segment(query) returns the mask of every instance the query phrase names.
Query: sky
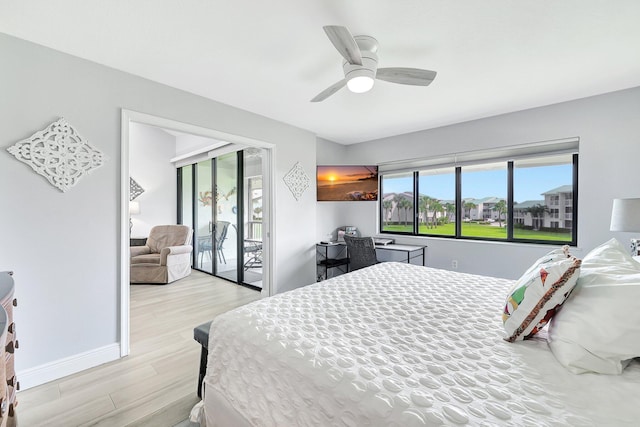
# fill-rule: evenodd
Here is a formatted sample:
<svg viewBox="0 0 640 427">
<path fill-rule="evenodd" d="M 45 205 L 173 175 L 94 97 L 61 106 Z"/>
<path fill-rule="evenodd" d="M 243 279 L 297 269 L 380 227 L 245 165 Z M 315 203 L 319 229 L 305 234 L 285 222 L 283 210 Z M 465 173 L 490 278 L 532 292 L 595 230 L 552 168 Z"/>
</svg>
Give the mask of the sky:
<svg viewBox="0 0 640 427">
<path fill-rule="evenodd" d="M 520 203 L 529 200 L 544 200 L 542 193 L 563 185 L 572 184 L 572 164 L 567 164 L 559 165 L 525 168 L 516 168 L 514 172 L 514 201 Z M 486 197 L 493 196 L 506 199 L 507 193 L 507 170 L 491 170 L 465 173 L 463 168 L 462 181 L 462 197 L 480 199 Z M 419 180 L 419 193 L 441 200 L 455 200 L 455 178 L 453 173 L 449 174 L 431 175 L 422 175 Z M 409 176 L 384 180 L 384 193 L 412 191 L 412 176 Z"/>
<path fill-rule="evenodd" d="M 350 182 L 370 177 L 372 173 L 377 173 L 377 166 L 317 166 L 317 177 L 318 185 L 326 185 L 331 183 Z"/>
</svg>

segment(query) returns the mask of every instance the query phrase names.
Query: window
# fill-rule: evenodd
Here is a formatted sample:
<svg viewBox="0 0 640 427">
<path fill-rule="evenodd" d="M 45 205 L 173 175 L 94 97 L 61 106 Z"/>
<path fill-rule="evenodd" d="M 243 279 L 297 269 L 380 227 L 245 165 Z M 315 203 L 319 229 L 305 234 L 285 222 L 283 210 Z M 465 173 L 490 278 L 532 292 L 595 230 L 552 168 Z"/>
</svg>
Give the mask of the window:
<svg viewBox="0 0 640 427">
<path fill-rule="evenodd" d="M 573 232 L 572 228 L 573 211 L 572 207 L 573 193 L 573 157 L 569 154 L 564 155 L 548 156 L 514 161 L 514 208 L 523 211 L 525 222 L 514 228 L 514 238 L 530 240 L 541 240 L 571 242 Z M 565 201 L 569 201 L 568 208 Z"/>
<path fill-rule="evenodd" d="M 461 226 L 461 236 L 470 237 L 482 237 L 496 239 L 507 239 L 507 234 L 505 226 L 507 214 L 507 162 L 476 165 L 461 168 L 462 207 L 464 214 Z"/>
<path fill-rule="evenodd" d="M 418 217 L 419 221 L 418 234 L 425 234 L 451 236 L 455 236 L 455 217 L 456 219 L 455 202 L 455 168 L 451 168 L 436 169 L 421 171 L 418 174 L 418 203 L 419 211 Z"/>
<path fill-rule="evenodd" d="M 411 171 L 386 171 L 384 166 L 380 166 L 380 232 L 385 233 L 396 233 L 426 236 L 556 244 L 560 243 L 577 244 L 577 171 L 578 165 L 577 140 L 573 140 L 573 145 L 562 145 L 561 149 L 544 151 L 539 154 L 532 153 L 530 148 L 524 155 L 517 156 L 501 153 L 501 160 L 477 158 L 482 156 L 475 152 L 466 157 L 472 159 L 468 161 L 462 156 L 451 156 L 443 161 L 428 159 L 433 165 L 418 165 L 419 161 L 412 161 Z"/>
<path fill-rule="evenodd" d="M 382 177 L 380 194 L 384 195 L 380 198 L 381 222 L 381 231 L 399 233 L 414 233 L 414 178 L 413 173 L 403 173 L 386 175 Z"/>
</svg>

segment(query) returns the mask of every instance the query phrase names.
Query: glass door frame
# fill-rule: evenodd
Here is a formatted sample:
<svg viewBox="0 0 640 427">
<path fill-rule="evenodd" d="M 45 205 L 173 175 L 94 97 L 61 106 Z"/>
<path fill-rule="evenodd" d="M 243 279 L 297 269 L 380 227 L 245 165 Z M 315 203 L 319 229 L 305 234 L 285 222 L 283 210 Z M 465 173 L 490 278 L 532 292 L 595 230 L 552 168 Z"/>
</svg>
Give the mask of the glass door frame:
<svg viewBox="0 0 640 427">
<path fill-rule="evenodd" d="M 244 267 L 245 248 L 244 205 L 244 150 L 237 150 L 236 155 L 236 175 L 235 180 L 236 184 L 235 201 L 236 211 L 235 215 L 236 221 L 235 227 L 236 233 L 236 267 L 237 275 L 235 280 L 219 275 L 218 271 L 217 244 L 216 237 L 217 209 L 216 190 L 218 183 L 217 169 L 218 156 L 204 161 L 211 161 L 211 192 L 212 196 L 211 209 L 211 222 L 214 226 L 210 229 L 211 237 L 211 251 L 212 267 L 210 271 L 199 266 L 198 259 L 200 255 L 197 244 L 198 237 L 197 226 L 198 180 L 197 165 L 202 162 L 195 163 L 191 165 L 191 192 L 190 199 L 192 203 L 191 214 L 192 218 L 190 218 L 194 231 L 193 239 L 192 264 L 193 269 L 257 290 L 262 289 L 245 282 Z M 184 223 L 183 212 L 183 207 L 184 198 L 182 181 L 183 177 L 183 168 L 177 168 L 177 220 L 180 224 Z M 263 173 L 263 183 L 265 178 Z"/>
</svg>

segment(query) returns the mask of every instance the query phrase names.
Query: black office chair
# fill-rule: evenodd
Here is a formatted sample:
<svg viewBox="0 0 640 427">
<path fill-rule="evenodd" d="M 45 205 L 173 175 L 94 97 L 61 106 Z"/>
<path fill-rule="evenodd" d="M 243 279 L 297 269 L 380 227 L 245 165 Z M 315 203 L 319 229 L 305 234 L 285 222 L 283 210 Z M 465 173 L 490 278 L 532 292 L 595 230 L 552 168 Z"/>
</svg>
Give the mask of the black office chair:
<svg viewBox="0 0 640 427">
<path fill-rule="evenodd" d="M 372 237 L 354 237 L 345 235 L 344 238 L 347 247 L 349 259 L 349 267 L 350 271 L 354 271 L 366 267 L 376 264 L 378 262 L 376 254 L 374 241 Z"/>
</svg>

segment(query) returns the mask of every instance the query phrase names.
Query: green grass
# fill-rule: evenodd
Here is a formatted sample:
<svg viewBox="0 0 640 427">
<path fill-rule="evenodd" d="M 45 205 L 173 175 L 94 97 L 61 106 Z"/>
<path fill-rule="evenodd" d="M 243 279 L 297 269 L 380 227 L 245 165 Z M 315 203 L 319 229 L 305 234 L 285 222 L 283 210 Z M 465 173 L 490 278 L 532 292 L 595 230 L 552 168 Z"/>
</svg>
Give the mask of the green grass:
<svg viewBox="0 0 640 427">
<path fill-rule="evenodd" d="M 506 228 L 475 223 L 462 223 L 462 237 L 481 237 L 495 239 L 506 239 L 507 235 Z M 539 231 L 523 229 L 514 229 L 514 238 L 533 240 L 545 240 L 569 242 L 572 235 L 568 232 L 557 232 Z M 441 225 L 434 228 L 427 228 L 425 224 L 420 224 L 419 229 L 419 234 L 425 234 L 447 236 L 455 236 L 455 223 L 448 223 L 450 224 Z M 385 225 L 382 230 L 392 232 L 412 232 L 411 226 L 399 225 Z"/>
</svg>

